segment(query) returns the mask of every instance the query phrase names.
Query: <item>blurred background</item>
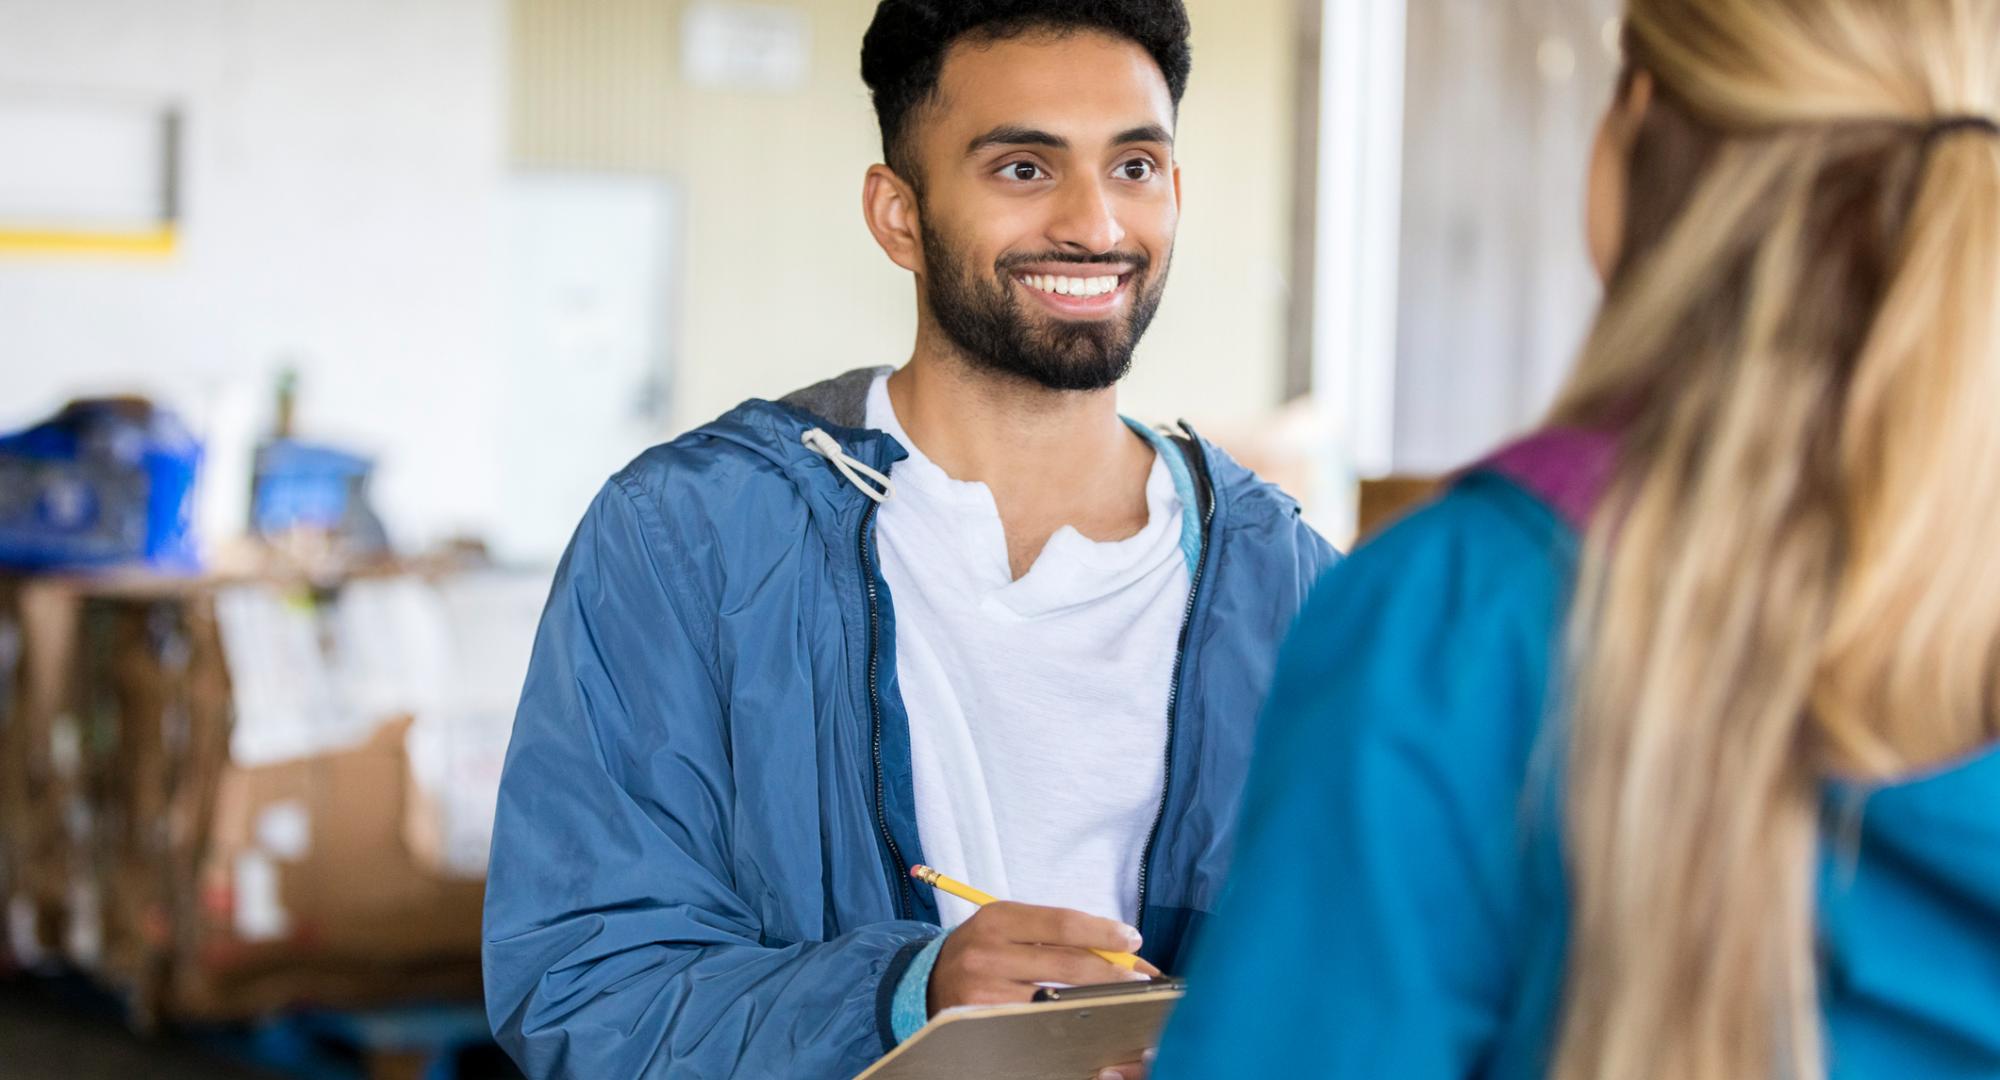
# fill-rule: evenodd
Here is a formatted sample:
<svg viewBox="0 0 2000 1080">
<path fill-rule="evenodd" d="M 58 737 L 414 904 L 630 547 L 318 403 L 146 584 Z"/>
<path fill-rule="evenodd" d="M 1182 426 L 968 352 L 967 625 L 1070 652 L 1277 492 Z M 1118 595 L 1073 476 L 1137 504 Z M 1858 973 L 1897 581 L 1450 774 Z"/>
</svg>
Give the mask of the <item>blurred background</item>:
<svg viewBox="0 0 2000 1080">
<path fill-rule="evenodd" d="M 902 361 L 914 326 L 911 282 L 876 250 L 859 217 L 859 180 L 879 149 L 857 56 L 872 0 L 0 0 L 0 899 L 0 1076 L 506 1076 L 478 1008 L 478 904 L 499 764 L 541 601 L 571 528 L 603 479 L 638 452 L 754 396 L 771 397 L 853 367 Z M 1616 73 L 1616 0 L 1189 0 L 1196 62 L 1178 133 L 1186 203 L 1170 288 L 1121 399 L 1130 416 L 1189 422 L 1304 500 L 1313 521 L 1344 545 L 1404 496 L 1533 422 L 1560 380 L 1597 299 L 1580 232 L 1588 140 Z"/>
</svg>

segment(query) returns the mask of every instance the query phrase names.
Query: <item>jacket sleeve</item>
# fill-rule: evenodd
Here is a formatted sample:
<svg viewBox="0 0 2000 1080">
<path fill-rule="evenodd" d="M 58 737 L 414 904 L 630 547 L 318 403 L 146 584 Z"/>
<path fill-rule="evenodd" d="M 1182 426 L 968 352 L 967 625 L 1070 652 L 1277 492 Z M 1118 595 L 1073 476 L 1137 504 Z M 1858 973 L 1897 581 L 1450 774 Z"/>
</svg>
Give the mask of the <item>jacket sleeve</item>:
<svg viewBox="0 0 2000 1080">
<path fill-rule="evenodd" d="M 676 610 L 674 553 L 651 502 L 615 478 L 589 510 L 560 568 L 536 643 L 501 782 L 486 900 L 483 954 L 488 1017 L 501 1044 L 531 1078 L 850 1077 L 884 1053 L 887 1001 L 901 968 L 938 929 L 916 921 L 875 923 L 824 941 L 773 941 L 760 927 L 755 908 L 735 892 L 731 847 L 735 796 L 724 704 L 698 612 Z"/>
<path fill-rule="evenodd" d="M 1187 996 L 1163 1038 L 1155 1080 L 1262 1075 L 1307 1075 L 1346 1080 L 1456 1080 L 1477 1075 L 1502 1036 L 1515 990 L 1531 878 L 1522 839 L 1523 801 L 1562 590 L 1548 546 L 1492 508 L 1456 495 L 1391 530 L 1329 572 L 1283 650 L 1247 787 L 1238 852 L 1215 919 L 1195 945 Z"/>
</svg>

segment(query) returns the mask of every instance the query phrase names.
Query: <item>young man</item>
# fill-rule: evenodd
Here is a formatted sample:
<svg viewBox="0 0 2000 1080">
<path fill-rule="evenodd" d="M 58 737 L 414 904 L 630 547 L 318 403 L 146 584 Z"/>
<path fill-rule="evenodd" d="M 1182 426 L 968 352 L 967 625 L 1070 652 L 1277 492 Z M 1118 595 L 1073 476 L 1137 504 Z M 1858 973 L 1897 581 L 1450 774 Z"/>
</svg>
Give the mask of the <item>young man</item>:
<svg viewBox="0 0 2000 1080">
<path fill-rule="evenodd" d="M 1280 637 L 1333 552 L 1300 522 L 1296 505 L 1186 430 L 1165 436 L 1120 419 L 1114 389 L 1162 295 L 1180 207 L 1174 119 L 1190 63 L 1180 0 L 884 0 L 863 46 L 863 75 L 873 91 L 888 161 L 866 175 L 865 218 L 885 253 L 914 276 L 919 314 L 914 351 L 900 371 L 857 371 L 775 403 L 756 401 L 645 455 L 611 480 L 583 522 L 558 577 L 525 689 L 501 794 L 486 912 L 487 998 L 494 1030 L 531 1077 L 849 1077 L 946 1006 L 1029 999 L 1037 982 L 1098 983 L 1129 976 L 1087 950 L 1131 950 L 1172 971 L 1194 926 L 1216 901 L 1255 719 Z M 975 910 L 909 879 L 919 861 L 1013 901 Z"/>
</svg>

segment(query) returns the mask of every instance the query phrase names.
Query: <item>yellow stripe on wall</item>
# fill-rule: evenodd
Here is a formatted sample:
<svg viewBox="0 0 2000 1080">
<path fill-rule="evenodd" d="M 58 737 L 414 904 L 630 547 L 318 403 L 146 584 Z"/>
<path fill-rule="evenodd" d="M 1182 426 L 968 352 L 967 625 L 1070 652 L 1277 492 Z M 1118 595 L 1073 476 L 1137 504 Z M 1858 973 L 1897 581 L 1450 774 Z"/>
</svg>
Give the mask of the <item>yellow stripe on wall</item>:
<svg viewBox="0 0 2000 1080">
<path fill-rule="evenodd" d="M 0 229 L 0 256 L 17 255 L 96 256 L 119 257 L 163 257 L 173 254 L 177 246 L 177 230 L 170 226 L 154 230 L 131 232 L 87 232 L 77 231 Z"/>
</svg>

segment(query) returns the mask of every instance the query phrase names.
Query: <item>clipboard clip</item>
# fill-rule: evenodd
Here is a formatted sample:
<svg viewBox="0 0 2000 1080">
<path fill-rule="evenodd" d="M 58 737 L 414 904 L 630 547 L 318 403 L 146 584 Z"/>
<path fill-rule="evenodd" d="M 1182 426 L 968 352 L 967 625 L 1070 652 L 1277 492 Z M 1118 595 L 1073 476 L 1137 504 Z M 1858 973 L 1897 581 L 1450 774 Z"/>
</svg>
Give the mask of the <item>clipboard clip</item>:
<svg viewBox="0 0 2000 1080">
<path fill-rule="evenodd" d="M 1067 987 L 1041 987 L 1031 999 L 1035 1002 L 1070 1002 L 1086 1000 L 1106 1000 L 1127 997 L 1139 997 L 1160 993 L 1178 993 L 1186 991 L 1186 981 L 1180 978 L 1165 977 L 1146 981 L 1134 981 Z"/>
</svg>

